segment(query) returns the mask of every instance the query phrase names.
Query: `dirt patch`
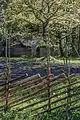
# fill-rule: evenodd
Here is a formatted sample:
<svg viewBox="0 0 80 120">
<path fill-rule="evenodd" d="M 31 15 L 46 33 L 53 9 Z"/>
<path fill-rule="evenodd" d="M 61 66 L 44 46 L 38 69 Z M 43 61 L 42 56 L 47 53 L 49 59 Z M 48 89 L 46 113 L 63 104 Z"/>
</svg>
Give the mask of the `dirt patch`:
<svg viewBox="0 0 80 120">
<path fill-rule="evenodd" d="M 20 61 L 14 61 L 16 60 L 13 61 L 12 59 L 11 64 L 11 72 L 12 78 L 13 78 L 24 75 L 24 74 L 28 73 L 29 77 L 30 76 L 34 75 L 38 73 L 42 76 L 44 76 L 48 74 L 47 66 L 43 65 L 42 66 L 40 62 L 37 62 L 33 61 L 35 62 Z M 52 74 L 56 75 L 60 74 L 64 72 L 64 73 L 68 73 L 67 72 L 66 66 L 65 66 L 62 64 L 52 64 L 51 67 Z M 70 74 L 74 73 L 75 74 L 79 74 L 80 76 L 80 66 L 72 65 L 70 67 Z M 6 61 L 2 61 L 4 60 L 0 61 L 0 72 L 4 71 L 6 67 Z"/>
</svg>

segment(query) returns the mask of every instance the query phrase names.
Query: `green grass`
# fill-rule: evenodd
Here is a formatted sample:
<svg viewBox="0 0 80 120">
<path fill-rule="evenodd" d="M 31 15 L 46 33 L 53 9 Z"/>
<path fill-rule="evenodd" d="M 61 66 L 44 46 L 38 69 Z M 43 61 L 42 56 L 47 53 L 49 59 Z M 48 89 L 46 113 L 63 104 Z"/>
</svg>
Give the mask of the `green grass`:
<svg viewBox="0 0 80 120">
<path fill-rule="evenodd" d="M 39 58 L 35 58 L 37 57 L 32 58 L 24 57 L 9 57 L 11 58 L 7 58 L 8 60 L 11 59 L 10 60 L 23 61 L 35 61 L 41 59 Z M 6 57 L 0 57 L 0 60 L 6 60 L 6 58 Z"/>
<path fill-rule="evenodd" d="M 9 111 L 6 113 L 1 113 L 0 116 L 0 120 L 66 120 L 66 114 L 64 113 L 59 109 L 58 111 L 53 112 L 50 114 L 46 113 L 41 115 L 33 116 L 32 116 L 31 112 L 25 112 L 27 113 L 21 112 L 16 111 L 18 110 L 13 110 Z M 78 111 L 76 112 L 70 113 L 68 119 L 69 120 L 80 120 L 80 112 Z"/>
<path fill-rule="evenodd" d="M 47 113 L 40 115 L 35 116 L 37 117 L 33 116 L 33 115 L 29 110 L 25 110 L 21 112 L 18 112 L 16 107 L 13 109 L 12 109 L 9 111 L 5 113 L 3 111 L 0 115 L 0 120 L 66 120 L 66 113 L 64 112 L 65 113 L 62 112 L 63 108 L 61 108 L 57 110 L 51 112 L 53 113 L 49 114 Z M 80 120 L 80 111 L 77 110 L 72 113 L 69 113 L 69 117 L 68 120 Z M 16 57 L 14 58 L 10 58 L 10 60 L 25 61 L 35 61 L 35 60 L 39 61 L 42 59 L 40 58 L 20 58 Z M 51 60 L 52 62 L 57 63 L 63 63 L 63 58 L 58 59 L 54 59 L 52 56 Z M 80 59 L 76 58 L 77 59 L 71 59 L 71 63 L 74 64 L 80 64 Z M 79 77 L 75 77 L 72 79 L 77 80 L 79 80 L 80 78 Z M 26 103 L 21 106 L 20 107 L 27 105 L 27 103 Z M 5 61 L 5 58 L 0 58 L 2 61 L 4 59 Z M 29 101 L 33 103 L 35 101 Z M 60 104 L 62 103 L 57 103 Z M 55 106 L 54 104 L 53 107 Z M 40 105 L 41 107 L 41 104 Z"/>
<path fill-rule="evenodd" d="M 36 100 L 40 100 L 40 97 L 39 99 L 37 98 L 35 99 L 33 99 L 23 104 L 8 111 L 6 113 L 2 112 L 0 115 L 0 120 L 66 120 L 66 112 L 63 112 L 64 109 L 65 111 L 65 107 L 62 107 L 51 112 L 51 114 L 46 113 L 44 114 L 40 114 L 36 116 L 33 116 L 33 113 L 29 112 L 31 111 L 31 107 L 30 109 L 26 109 L 21 112 L 18 112 L 19 106 L 21 108 L 22 107 L 35 102 Z M 69 117 L 68 120 L 80 120 L 80 110 L 79 112 L 80 108 L 79 110 L 74 111 L 71 113 L 69 113 Z M 71 79 L 74 81 L 79 80 L 80 78 L 80 77 L 75 77 Z M 44 105 L 44 103 L 39 103 L 41 104 L 37 104 L 36 106 L 33 107 L 35 108 L 39 106 Z M 59 105 L 63 104 L 64 103 L 60 102 L 58 103 L 56 104 Z M 52 99 L 53 101 L 57 99 L 57 97 Z M 54 103 L 52 107 L 54 107 L 57 105 L 55 104 Z M 76 104 L 76 105 L 80 104 L 78 101 Z M 62 97 L 65 95 L 60 95 L 60 97 Z M 79 83 L 76 85 L 80 85 Z M 63 86 L 63 84 L 60 85 Z M 79 97 L 80 95 L 78 96 L 76 97 Z M 41 112 L 41 111 L 42 110 L 38 111 Z M 59 87 L 61 86 L 56 86 Z M 73 99 L 75 98 L 74 96 Z M 59 90 L 58 92 L 60 92 Z"/>
<path fill-rule="evenodd" d="M 70 58 L 70 63 L 75 64 L 80 64 L 80 58 Z M 57 62 L 62 63 L 67 59 L 65 58 L 60 58 L 56 59 Z"/>
<path fill-rule="evenodd" d="M 24 57 L 10 57 L 12 58 L 7 58 L 7 59 L 21 61 L 39 61 L 45 57 L 43 57 L 38 58 L 36 57 L 32 58 Z M 66 58 L 55 58 L 51 56 L 50 59 L 52 63 L 64 63 L 65 59 Z M 74 64 L 80 64 L 80 58 L 70 58 L 70 62 Z M 6 57 L 0 57 L 0 60 L 6 60 Z M 44 61 L 48 60 L 45 58 Z"/>
</svg>

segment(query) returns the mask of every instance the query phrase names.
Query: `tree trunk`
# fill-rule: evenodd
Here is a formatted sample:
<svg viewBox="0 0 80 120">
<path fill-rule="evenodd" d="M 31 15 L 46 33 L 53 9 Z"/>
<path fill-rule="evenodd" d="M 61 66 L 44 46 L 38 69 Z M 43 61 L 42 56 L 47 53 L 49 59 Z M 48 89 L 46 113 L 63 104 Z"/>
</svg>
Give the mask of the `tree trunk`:
<svg viewBox="0 0 80 120">
<path fill-rule="evenodd" d="M 62 41 L 63 40 L 59 39 L 59 47 L 60 53 L 60 57 L 63 57 L 64 55 L 62 43 Z"/>
<path fill-rule="evenodd" d="M 78 35 L 79 33 L 78 44 L 78 53 L 80 56 L 80 25 L 79 27 L 79 31 Z"/>
<path fill-rule="evenodd" d="M 72 57 L 77 57 L 77 52 L 75 46 L 76 48 L 75 43 L 76 39 L 75 41 L 75 34 L 76 36 L 75 32 L 75 28 L 73 28 L 72 31 L 72 41 L 71 45 L 72 49 Z"/>
</svg>

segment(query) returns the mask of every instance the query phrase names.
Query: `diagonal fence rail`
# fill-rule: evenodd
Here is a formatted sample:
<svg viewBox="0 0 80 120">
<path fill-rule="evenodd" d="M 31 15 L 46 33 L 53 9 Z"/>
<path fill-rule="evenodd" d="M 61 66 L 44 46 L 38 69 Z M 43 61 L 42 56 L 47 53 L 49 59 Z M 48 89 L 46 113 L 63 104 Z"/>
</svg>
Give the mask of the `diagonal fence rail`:
<svg viewBox="0 0 80 120">
<path fill-rule="evenodd" d="M 78 80 L 72 79 L 73 75 L 66 77 L 65 74 L 61 74 L 57 76 L 53 77 L 54 76 L 46 76 L 42 77 L 38 74 L 31 77 L 25 78 L 21 77 L 7 82 L 6 81 L 2 82 L 0 82 L 0 111 L 6 111 L 9 109 L 15 108 L 19 110 L 18 111 L 26 110 L 32 112 L 33 115 L 41 114 L 47 112 L 51 113 L 50 112 L 55 110 L 58 109 L 62 109 L 63 112 L 66 112 L 66 116 L 68 116 L 68 113 L 76 109 L 80 110 L 80 80 Z"/>
</svg>

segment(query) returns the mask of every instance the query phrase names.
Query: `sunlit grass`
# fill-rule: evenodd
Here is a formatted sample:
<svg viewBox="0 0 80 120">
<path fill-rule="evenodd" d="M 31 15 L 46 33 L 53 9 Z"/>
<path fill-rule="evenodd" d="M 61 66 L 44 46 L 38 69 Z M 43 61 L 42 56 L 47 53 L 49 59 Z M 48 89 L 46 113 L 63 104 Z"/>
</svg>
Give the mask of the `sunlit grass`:
<svg viewBox="0 0 80 120">
<path fill-rule="evenodd" d="M 41 61 L 46 62 L 47 60 L 47 58 L 45 57 L 39 57 L 41 58 L 34 57 L 28 58 L 30 57 L 9 57 L 11 58 L 7 58 L 8 60 L 11 59 L 10 60 L 23 61 Z M 63 63 L 64 64 L 66 60 L 66 58 L 57 58 L 50 56 L 50 59 L 51 63 Z M 80 58 L 70 58 L 70 62 L 73 64 L 80 64 Z M 6 58 L 6 57 L 0 57 L 0 60 L 6 60 Z"/>
</svg>

